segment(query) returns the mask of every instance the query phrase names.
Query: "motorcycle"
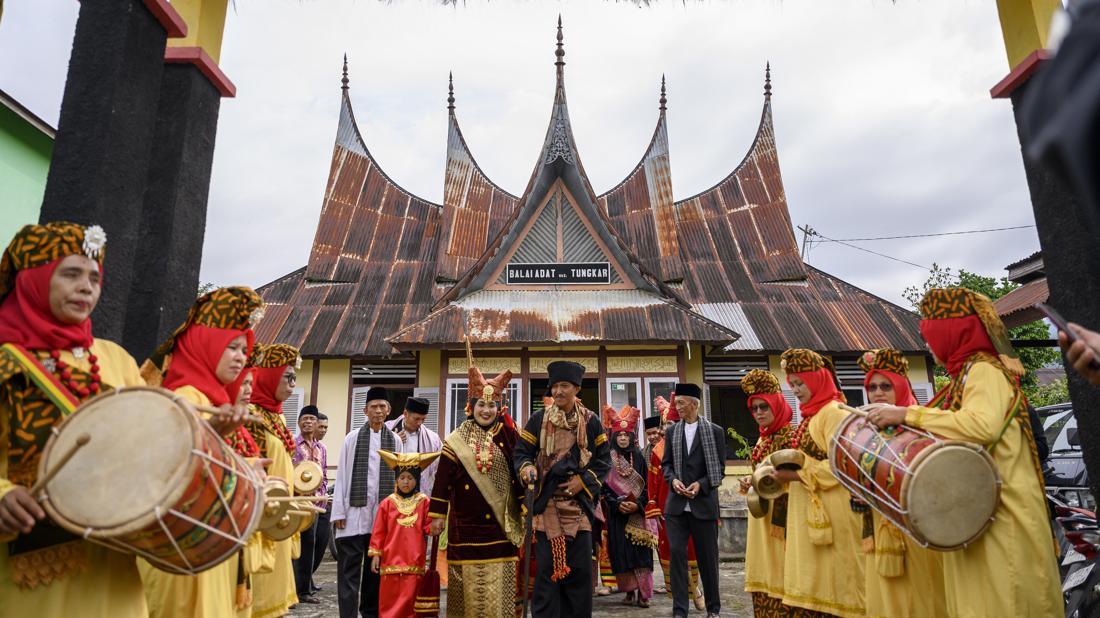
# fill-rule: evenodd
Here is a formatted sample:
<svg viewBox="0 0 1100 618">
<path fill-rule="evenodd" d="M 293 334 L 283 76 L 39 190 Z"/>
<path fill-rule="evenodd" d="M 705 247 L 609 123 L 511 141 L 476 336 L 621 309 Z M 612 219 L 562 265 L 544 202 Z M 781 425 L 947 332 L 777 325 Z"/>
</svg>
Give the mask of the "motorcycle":
<svg viewBox="0 0 1100 618">
<path fill-rule="evenodd" d="M 1062 578 L 1062 589 L 1065 606 L 1065 617 L 1070 618 L 1086 618 L 1100 615 L 1100 569 L 1096 568 L 1100 558 L 1100 529 L 1095 512 L 1068 504 L 1048 492 L 1048 498 L 1055 518 L 1054 532 L 1060 548 L 1060 574 Z"/>
</svg>

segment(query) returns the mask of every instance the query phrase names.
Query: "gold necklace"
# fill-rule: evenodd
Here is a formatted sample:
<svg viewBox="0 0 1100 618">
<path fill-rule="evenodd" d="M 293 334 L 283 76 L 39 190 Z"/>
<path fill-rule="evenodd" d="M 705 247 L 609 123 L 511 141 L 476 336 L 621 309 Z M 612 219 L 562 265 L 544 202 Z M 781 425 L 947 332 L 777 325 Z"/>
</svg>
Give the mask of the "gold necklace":
<svg viewBox="0 0 1100 618">
<path fill-rule="evenodd" d="M 423 494 L 418 492 L 408 497 L 403 497 L 396 493 L 391 495 L 400 516 L 397 519 L 397 523 L 403 527 L 408 528 L 413 527 L 416 523 L 417 518 L 415 513 L 417 506 L 425 497 Z"/>
</svg>

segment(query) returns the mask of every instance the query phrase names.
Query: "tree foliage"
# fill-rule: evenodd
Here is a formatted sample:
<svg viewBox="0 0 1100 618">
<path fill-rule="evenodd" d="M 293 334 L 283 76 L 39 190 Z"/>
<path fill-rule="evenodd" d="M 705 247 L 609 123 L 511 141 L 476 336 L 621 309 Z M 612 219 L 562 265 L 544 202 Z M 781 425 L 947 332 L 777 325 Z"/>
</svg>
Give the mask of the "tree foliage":
<svg viewBox="0 0 1100 618">
<path fill-rule="evenodd" d="M 955 271 L 949 268 L 943 268 L 934 263 L 927 279 L 920 287 L 910 286 L 904 290 L 903 296 L 916 310 L 925 293 L 932 288 L 945 287 L 962 287 L 981 293 L 994 300 L 1003 296 L 1021 286 L 1004 277 L 998 278 L 986 276 L 963 269 Z M 1038 388 L 1034 370 L 1057 362 L 1061 357 L 1055 348 L 1016 348 L 1027 372 L 1021 380 L 1021 384 L 1030 400 Z M 1009 337 L 1014 340 L 1036 339 L 1043 340 L 1050 339 L 1049 328 L 1042 320 L 1009 329 Z M 937 375 L 945 375 L 943 367 L 937 367 Z"/>
<path fill-rule="evenodd" d="M 1037 386 L 1028 394 L 1029 402 L 1036 408 L 1062 403 L 1070 401 L 1067 377 L 1062 377 L 1046 385 Z"/>
<path fill-rule="evenodd" d="M 214 290 L 218 287 L 216 284 L 210 282 L 200 283 L 197 292 L 197 296 L 202 296 L 202 295 Z"/>
</svg>

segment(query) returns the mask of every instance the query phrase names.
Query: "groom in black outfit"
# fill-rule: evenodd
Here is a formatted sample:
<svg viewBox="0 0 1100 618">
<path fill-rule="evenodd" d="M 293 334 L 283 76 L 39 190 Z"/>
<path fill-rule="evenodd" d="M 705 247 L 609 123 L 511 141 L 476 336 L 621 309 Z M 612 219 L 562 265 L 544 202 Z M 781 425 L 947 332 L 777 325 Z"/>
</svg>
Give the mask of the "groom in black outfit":
<svg viewBox="0 0 1100 618">
<path fill-rule="evenodd" d="M 673 598 L 673 615 L 687 617 L 689 596 L 687 550 L 689 537 L 693 540 L 706 603 L 707 617 L 718 617 L 721 605 L 718 578 L 718 557 L 717 524 L 719 517 L 718 489 L 724 476 L 725 454 L 725 435 L 722 428 L 700 417 L 701 388 L 694 384 L 676 384 L 674 404 L 682 420 L 669 427 L 666 436 L 667 443 L 662 462 L 662 470 L 671 490 L 666 503 L 664 513 L 671 552 L 670 561 Z"/>
</svg>

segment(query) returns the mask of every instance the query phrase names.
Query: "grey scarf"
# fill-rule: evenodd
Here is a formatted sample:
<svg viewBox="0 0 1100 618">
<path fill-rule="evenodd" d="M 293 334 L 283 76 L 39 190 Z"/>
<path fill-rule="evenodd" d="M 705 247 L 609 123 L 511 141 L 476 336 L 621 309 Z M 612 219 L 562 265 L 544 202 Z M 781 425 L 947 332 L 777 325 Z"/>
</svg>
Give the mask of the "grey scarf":
<svg viewBox="0 0 1100 618">
<path fill-rule="evenodd" d="M 697 438 L 701 440 L 709 480 L 712 488 L 720 486 L 722 481 L 724 470 L 722 462 L 719 462 L 717 448 L 711 427 L 712 423 L 701 417 L 698 421 Z M 686 455 L 684 451 L 686 444 L 684 426 L 684 421 L 678 421 L 669 430 L 675 470 L 678 479 L 683 479 L 683 467 Z"/>
<path fill-rule="evenodd" d="M 350 487 L 349 505 L 353 507 L 365 507 L 368 503 L 368 479 L 371 429 L 367 424 L 360 429 L 357 440 L 353 463 Z M 395 472 L 384 463 L 379 460 L 379 472 L 378 495 L 379 501 L 393 492 L 395 485 Z M 381 448 L 396 453 L 396 441 L 394 435 L 388 428 L 382 427 L 380 440 Z"/>
</svg>

